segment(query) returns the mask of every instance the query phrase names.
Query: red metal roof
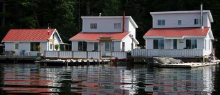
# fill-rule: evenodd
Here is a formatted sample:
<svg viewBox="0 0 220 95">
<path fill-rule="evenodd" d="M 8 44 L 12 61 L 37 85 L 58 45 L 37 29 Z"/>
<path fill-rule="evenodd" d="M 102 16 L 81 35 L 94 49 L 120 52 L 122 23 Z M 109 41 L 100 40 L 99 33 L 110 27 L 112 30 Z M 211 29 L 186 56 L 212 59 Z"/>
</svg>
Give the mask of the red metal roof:
<svg viewBox="0 0 220 95">
<path fill-rule="evenodd" d="M 153 28 L 148 31 L 144 36 L 145 37 L 161 36 L 164 37 L 177 37 L 192 36 L 206 36 L 210 28 L 208 27 L 203 28 L 205 29 L 197 28 L 161 28 L 163 29 L 159 28 Z"/>
<path fill-rule="evenodd" d="M 93 41 L 97 41 L 101 38 L 99 37 L 107 37 L 111 36 L 113 40 L 121 40 L 127 35 L 129 34 L 127 32 L 123 33 L 88 33 L 82 32 L 80 33 L 79 33 L 71 38 L 70 40 L 82 40 Z"/>
<path fill-rule="evenodd" d="M 2 41 L 2 42 L 9 41 L 47 41 L 51 35 L 54 31 L 55 29 L 15 29 L 11 29 L 6 35 Z M 49 34 L 48 31 L 48 30 L 49 30 Z"/>
</svg>

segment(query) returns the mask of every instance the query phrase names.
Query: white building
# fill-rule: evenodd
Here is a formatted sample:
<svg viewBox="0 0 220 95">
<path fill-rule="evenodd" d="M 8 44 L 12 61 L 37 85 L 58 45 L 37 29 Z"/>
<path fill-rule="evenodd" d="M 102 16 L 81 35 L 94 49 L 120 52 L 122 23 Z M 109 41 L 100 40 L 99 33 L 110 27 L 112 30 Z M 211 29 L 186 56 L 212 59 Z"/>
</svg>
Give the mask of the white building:
<svg viewBox="0 0 220 95">
<path fill-rule="evenodd" d="M 70 41 L 72 41 L 72 51 L 100 51 L 102 52 L 102 56 L 110 56 L 110 52 L 129 51 L 133 48 L 135 48 L 138 43 L 139 45 L 139 43 L 136 39 L 136 28 L 138 28 L 137 24 L 134 21 L 131 16 L 82 16 L 83 23 L 82 26 L 82 32 L 79 33 L 71 38 Z"/>
<path fill-rule="evenodd" d="M 57 44 L 60 45 L 60 43 L 63 43 L 62 40 L 59 35 L 58 31 L 55 29 L 11 29 L 6 35 L 2 41 L 5 45 L 5 51 L 13 51 L 16 53 L 13 55 L 19 55 L 32 56 L 36 56 L 39 51 L 38 51 L 37 47 L 39 46 L 41 47 L 40 51 L 43 55 L 44 53 L 44 51 L 54 51 L 55 49 L 55 47 L 53 47 Z"/>
<path fill-rule="evenodd" d="M 212 53 L 213 49 L 213 44 L 212 40 L 214 40 L 213 34 L 211 28 L 211 24 L 213 21 L 212 15 L 210 11 L 208 10 L 203 10 L 203 12 L 201 11 L 179 11 L 157 12 L 151 12 L 150 14 L 152 15 L 153 19 L 153 28 L 147 31 L 143 38 L 145 39 L 145 47 L 147 51 L 146 52 L 145 56 L 152 57 L 156 56 L 177 57 L 202 57 L 206 55 L 210 55 Z"/>
</svg>

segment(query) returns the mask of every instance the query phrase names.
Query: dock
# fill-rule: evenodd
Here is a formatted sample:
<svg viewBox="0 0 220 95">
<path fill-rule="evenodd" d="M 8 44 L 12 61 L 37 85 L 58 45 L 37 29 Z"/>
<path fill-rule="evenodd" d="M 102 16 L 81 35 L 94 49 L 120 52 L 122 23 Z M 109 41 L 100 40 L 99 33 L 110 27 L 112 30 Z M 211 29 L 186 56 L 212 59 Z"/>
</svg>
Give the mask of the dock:
<svg viewBox="0 0 220 95">
<path fill-rule="evenodd" d="M 87 65 L 102 65 L 107 64 L 112 61 L 108 59 L 58 59 L 54 60 L 46 59 L 42 59 L 44 60 L 36 61 L 35 62 L 35 63 L 39 63 L 45 66 L 55 66 L 59 65 L 66 66 L 72 66 Z"/>
<path fill-rule="evenodd" d="M 212 62 L 204 63 L 198 62 L 200 63 L 188 63 L 174 64 L 162 64 L 157 67 L 162 68 L 191 68 L 200 67 L 209 66 L 216 65 L 219 63 L 217 62 Z"/>
</svg>

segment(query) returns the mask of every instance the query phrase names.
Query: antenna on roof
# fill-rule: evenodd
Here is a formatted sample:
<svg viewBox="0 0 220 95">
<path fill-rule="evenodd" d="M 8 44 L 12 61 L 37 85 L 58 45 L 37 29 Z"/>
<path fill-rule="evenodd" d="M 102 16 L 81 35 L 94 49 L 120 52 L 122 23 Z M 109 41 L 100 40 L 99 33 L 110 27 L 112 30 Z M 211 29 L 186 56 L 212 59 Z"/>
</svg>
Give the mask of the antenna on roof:
<svg viewBox="0 0 220 95">
<path fill-rule="evenodd" d="M 204 29 L 203 22 L 203 4 L 201 4 L 200 6 L 200 10 L 201 20 L 200 18 L 201 29 Z"/>
<path fill-rule="evenodd" d="M 99 17 L 101 17 L 101 14 L 103 13 L 99 13 Z"/>
</svg>

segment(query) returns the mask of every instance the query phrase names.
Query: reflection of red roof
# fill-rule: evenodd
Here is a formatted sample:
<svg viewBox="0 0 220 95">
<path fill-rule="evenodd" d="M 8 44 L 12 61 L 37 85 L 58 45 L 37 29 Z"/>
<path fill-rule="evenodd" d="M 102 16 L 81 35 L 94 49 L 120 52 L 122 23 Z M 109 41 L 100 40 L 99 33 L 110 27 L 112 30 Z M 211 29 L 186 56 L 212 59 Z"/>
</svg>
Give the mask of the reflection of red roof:
<svg viewBox="0 0 220 95">
<path fill-rule="evenodd" d="M 4 42 L 7 41 L 47 41 L 48 38 L 49 40 L 49 38 L 54 31 L 56 29 L 49 29 L 49 36 L 48 33 L 48 29 L 13 29 L 9 30 L 9 31 L 2 41 Z"/>
<path fill-rule="evenodd" d="M 192 36 L 206 36 L 209 30 L 209 27 L 205 27 L 204 29 L 198 28 L 161 28 L 163 29 L 159 28 L 153 28 L 148 31 L 144 36 L 145 37 L 152 37 L 156 36 L 169 37 L 177 37 Z"/>
<path fill-rule="evenodd" d="M 83 32 L 85 33 L 82 32 L 80 33 L 79 33 L 71 38 L 70 40 L 82 40 L 93 41 L 97 41 L 101 38 L 99 37 L 107 37 L 111 36 L 112 38 L 112 40 L 121 40 L 127 35 L 128 35 L 127 31 L 126 33 L 87 33 Z"/>
</svg>

